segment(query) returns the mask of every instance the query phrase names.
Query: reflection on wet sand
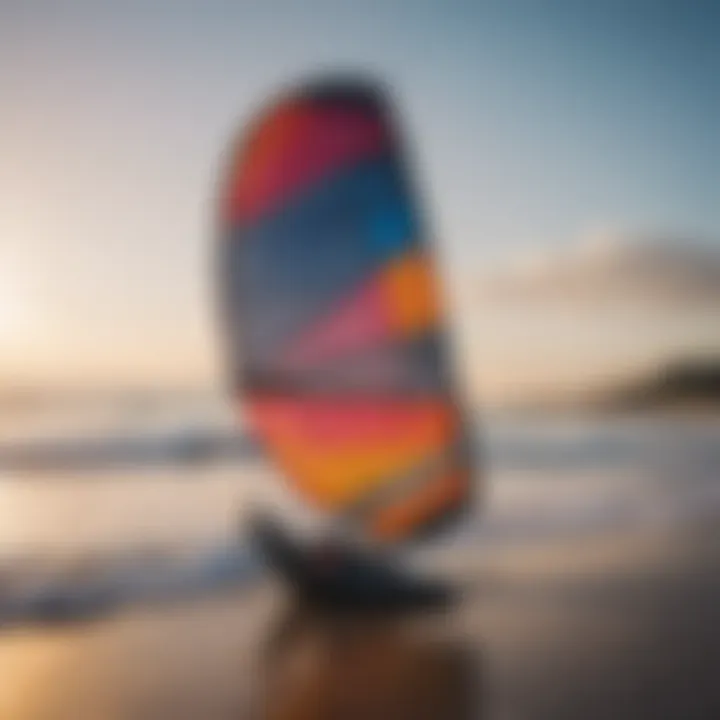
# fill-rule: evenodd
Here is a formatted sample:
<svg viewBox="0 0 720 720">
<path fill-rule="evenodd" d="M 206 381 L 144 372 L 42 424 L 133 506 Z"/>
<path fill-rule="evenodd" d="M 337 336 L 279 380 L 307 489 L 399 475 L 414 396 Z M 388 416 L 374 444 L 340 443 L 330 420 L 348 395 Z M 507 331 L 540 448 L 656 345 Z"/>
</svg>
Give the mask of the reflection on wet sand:
<svg viewBox="0 0 720 720">
<path fill-rule="evenodd" d="M 480 675 L 479 652 L 464 638 L 452 637 L 442 619 L 424 618 L 422 627 L 409 621 L 366 619 L 329 619 L 306 614 L 300 619 L 295 618 L 291 630 L 283 623 L 281 636 L 273 638 L 264 662 L 264 676 L 254 716 L 264 720 L 330 720 L 350 718 L 374 720 L 466 720 L 480 717 Z"/>
</svg>

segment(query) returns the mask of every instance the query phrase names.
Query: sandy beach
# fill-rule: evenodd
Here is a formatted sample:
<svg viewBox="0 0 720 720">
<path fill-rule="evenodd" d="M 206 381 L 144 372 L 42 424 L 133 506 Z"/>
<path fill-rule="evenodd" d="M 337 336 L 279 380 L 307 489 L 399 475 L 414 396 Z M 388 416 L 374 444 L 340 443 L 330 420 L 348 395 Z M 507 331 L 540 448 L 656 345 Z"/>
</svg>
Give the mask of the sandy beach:
<svg viewBox="0 0 720 720">
<path fill-rule="evenodd" d="M 715 718 L 720 716 L 720 689 L 716 683 L 720 657 L 720 629 L 717 624 L 720 601 L 720 547 L 717 524 L 697 524 L 591 536 L 586 538 L 446 558 L 445 567 L 471 581 L 473 588 L 457 613 L 433 621 L 435 635 L 470 648 L 478 661 L 475 683 L 477 717 L 509 720 L 577 718 Z M 231 594 L 171 607 L 137 610 L 99 621 L 50 629 L 19 629 L 0 635 L 0 717 L 9 720 L 216 720 L 251 717 L 252 698 L 258 691 L 263 644 L 282 607 L 278 592 L 267 584 L 248 595 Z"/>
</svg>

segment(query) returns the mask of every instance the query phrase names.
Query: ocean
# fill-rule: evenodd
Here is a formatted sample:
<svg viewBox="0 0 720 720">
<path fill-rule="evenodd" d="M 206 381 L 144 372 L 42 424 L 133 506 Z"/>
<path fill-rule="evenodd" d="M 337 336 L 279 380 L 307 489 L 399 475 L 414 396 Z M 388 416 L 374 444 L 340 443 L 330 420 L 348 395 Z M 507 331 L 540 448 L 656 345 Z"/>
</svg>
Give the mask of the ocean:
<svg viewBox="0 0 720 720">
<path fill-rule="evenodd" d="M 167 426 L 167 413 L 139 425 L 123 417 L 108 420 L 92 437 L 112 437 L 129 430 L 156 438 L 155 444 L 167 452 L 167 462 L 147 464 L 128 445 L 126 462 L 111 468 L 81 466 L 80 470 L 7 471 L 0 475 L 0 620 L 4 607 L 17 616 L 58 592 L 82 608 L 100 585 L 103 599 L 127 596 L 156 582 L 166 595 L 202 586 L 224 585 L 244 575 L 249 562 L 242 527 L 257 511 L 269 512 L 303 527 L 323 524 L 324 519 L 302 504 L 267 460 L 254 454 L 189 460 L 175 451 L 201 434 L 228 432 L 227 419 L 218 411 L 174 414 L 171 434 L 158 432 Z M 488 554 L 513 547 L 532 547 L 568 538 L 569 542 L 585 536 L 684 524 L 720 516 L 720 420 L 703 416 L 529 417 L 488 415 L 478 427 L 478 504 L 453 531 L 419 553 L 431 556 L 457 550 Z M 31 422 L 25 424 L 23 442 L 47 437 L 47 424 L 33 435 Z M 76 417 L 68 426 L 76 436 L 83 423 Z"/>
</svg>

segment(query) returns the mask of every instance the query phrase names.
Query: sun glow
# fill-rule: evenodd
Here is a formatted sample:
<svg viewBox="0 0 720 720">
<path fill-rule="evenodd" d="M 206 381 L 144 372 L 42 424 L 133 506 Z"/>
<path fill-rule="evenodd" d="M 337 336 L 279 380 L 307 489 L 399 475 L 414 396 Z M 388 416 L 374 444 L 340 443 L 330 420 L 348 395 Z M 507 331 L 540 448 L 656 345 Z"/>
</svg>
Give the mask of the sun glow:
<svg viewBox="0 0 720 720">
<path fill-rule="evenodd" d="M 25 344 L 33 335 L 36 317 L 28 288 L 17 278 L 13 278 L 7 265 L 0 264 L 0 349 L 3 353 L 8 352 Z"/>
</svg>

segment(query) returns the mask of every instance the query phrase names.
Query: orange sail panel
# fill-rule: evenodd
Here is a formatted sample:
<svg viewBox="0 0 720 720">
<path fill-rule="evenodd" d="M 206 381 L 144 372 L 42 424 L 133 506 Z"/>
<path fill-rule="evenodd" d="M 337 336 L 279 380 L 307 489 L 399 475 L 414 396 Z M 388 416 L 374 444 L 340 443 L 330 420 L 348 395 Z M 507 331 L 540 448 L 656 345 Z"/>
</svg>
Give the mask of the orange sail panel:
<svg viewBox="0 0 720 720">
<path fill-rule="evenodd" d="M 221 195 L 219 252 L 223 319 L 227 332 L 233 385 L 253 431 L 293 484 L 309 502 L 360 523 L 370 535 L 400 540 L 421 534 L 469 506 L 472 476 L 465 425 L 455 399 L 444 344 L 442 309 L 434 260 L 409 183 L 396 128 L 384 94 L 365 83 L 327 81 L 296 90 L 262 112 L 232 151 Z"/>
</svg>

